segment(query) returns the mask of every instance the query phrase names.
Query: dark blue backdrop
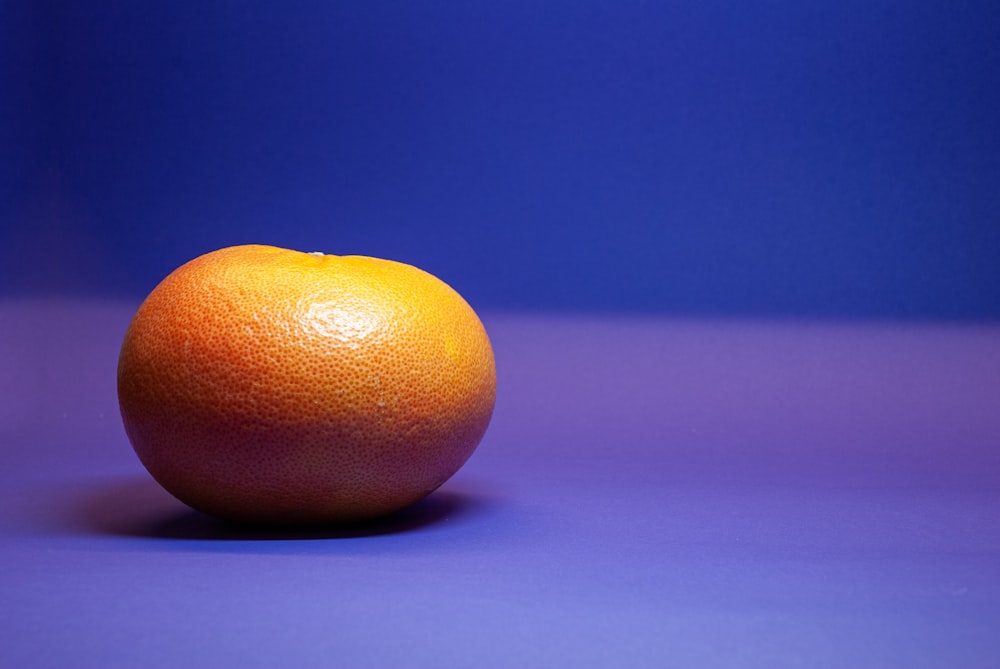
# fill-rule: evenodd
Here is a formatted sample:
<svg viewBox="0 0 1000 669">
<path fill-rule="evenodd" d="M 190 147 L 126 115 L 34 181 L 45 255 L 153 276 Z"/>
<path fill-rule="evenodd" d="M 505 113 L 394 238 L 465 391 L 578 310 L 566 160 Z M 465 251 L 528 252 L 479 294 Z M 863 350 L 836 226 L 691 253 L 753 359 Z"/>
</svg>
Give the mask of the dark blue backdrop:
<svg viewBox="0 0 1000 669">
<path fill-rule="evenodd" d="M 44 2 L 9 0 L 0 5 L 0 217 L 0 286 L 4 294 L 68 293 L 142 295 L 175 265 L 215 247 L 247 242 L 395 258 L 419 265 L 449 281 L 479 307 L 649 310 L 678 313 L 1000 318 L 1000 4 L 993 0 L 632 1 L 348 2 Z"/>
</svg>

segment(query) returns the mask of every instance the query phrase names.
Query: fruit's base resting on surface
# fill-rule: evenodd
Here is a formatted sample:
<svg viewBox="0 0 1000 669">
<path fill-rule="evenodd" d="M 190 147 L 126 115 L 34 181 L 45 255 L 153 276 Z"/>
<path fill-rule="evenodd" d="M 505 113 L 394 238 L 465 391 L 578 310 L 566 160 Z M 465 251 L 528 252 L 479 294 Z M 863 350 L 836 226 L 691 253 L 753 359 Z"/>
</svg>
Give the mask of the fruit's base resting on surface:
<svg viewBox="0 0 1000 669">
<path fill-rule="evenodd" d="M 258 505 L 248 506 L 245 510 L 230 505 L 224 509 L 203 508 L 179 498 L 177 499 L 193 510 L 205 516 L 230 525 L 276 530 L 302 528 L 348 526 L 378 523 L 418 506 L 434 495 L 434 490 L 411 501 L 380 510 L 365 506 L 355 511 L 347 508 L 334 512 L 320 513 L 295 509 L 263 509 Z"/>
<path fill-rule="evenodd" d="M 363 522 L 384 517 L 414 505 L 434 492 L 449 476 L 442 473 L 431 485 L 424 485 L 417 471 L 405 471 L 405 467 L 386 467 L 382 485 L 376 486 L 367 481 L 354 485 L 345 484 L 345 477 L 335 472 L 312 471 L 310 476 L 299 475 L 286 480 L 274 479 L 270 481 L 236 478 L 227 470 L 210 479 L 191 478 L 173 471 L 161 471 L 152 477 L 177 499 L 199 512 L 230 522 L 245 524 L 280 525 L 315 525 Z M 457 471 L 464 462 L 436 464 L 443 472 Z"/>
</svg>

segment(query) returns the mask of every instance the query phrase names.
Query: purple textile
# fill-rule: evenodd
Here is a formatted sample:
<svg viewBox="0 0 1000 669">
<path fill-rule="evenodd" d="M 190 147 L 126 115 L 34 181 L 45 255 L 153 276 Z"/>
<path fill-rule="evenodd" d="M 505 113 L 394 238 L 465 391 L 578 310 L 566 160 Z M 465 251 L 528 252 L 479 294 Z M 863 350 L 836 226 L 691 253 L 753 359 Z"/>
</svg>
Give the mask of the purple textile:
<svg viewBox="0 0 1000 669">
<path fill-rule="evenodd" d="M 426 501 L 389 519 L 357 527 L 285 532 L 230 527 L 189 510 L 152 483 L 132 452 L 120 426 L 114 384 L 117 349 L 135 304 L 92 301 L 7 301 L 0 311 L 0 667 L 289 667 L 374 666 L 983 667 L 1000 665 L 1000 327 L 991 325 L 688 321 L 661 318 L 485 314 L 499 363 L 499 397 L 494 421 L 478 451 L 459 473 Z"/>
</svg>

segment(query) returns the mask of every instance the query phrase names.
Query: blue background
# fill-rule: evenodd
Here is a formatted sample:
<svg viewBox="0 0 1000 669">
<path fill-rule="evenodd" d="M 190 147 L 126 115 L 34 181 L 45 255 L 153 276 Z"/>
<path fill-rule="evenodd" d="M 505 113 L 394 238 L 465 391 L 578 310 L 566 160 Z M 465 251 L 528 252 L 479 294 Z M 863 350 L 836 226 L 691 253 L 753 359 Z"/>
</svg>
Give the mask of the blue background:
<svg viewBox="0 0 1000 669">
<path fill-rule="evenodd" d="M 1000 5 L 994 1 L 843 0 L 723 2 L 526 2 L 40 2 L 13 0 L 0 5 L 0 293 L 141 296 L 177 264 L 216 247 L 248 242 L 394 258 L 421 266 L 450 282 L 478 308 L 593 310 L 701 314 L 996 319 L 1000 314 Z"/>
<path fill-rule="evenodd" d="M 190 667 L 466 666 L 901 667 L 983 668 L 1000 655 L 1000 219 L 1000 1 L 790 0 L 391 2 L 0 0 L 0 594 L 0 667 Z M 400 515 L 361 527 L 274 533 L 222 525 L 183 507 L 146 474 L 121 429 L 114 372 L 122 337 L 138 299 L 172 268 L 202 252 L 243 241 L 389 257 L 417 264 L 447 279 L 481 311 L 498 359 L 498 400 L 491 427 L 473 459 L 435 494 Z M 996 320 L 989 324 L 923 323 L 923 319 Z"/>
</svg>

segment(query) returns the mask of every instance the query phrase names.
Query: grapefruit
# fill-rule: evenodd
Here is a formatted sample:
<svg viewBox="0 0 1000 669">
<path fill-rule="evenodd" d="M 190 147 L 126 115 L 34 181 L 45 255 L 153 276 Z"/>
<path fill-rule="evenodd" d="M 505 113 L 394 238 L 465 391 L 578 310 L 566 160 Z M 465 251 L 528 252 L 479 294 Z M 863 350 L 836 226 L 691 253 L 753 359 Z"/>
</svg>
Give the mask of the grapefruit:
<svg viewBox="0 0 1000 669">
<path fill-rule="evenodd" d="M 118 395 L 125 431 L 142 464 L 165 489 L 187 505 L 213 516 L 243 522 L 293 524 L 357 521 L 386 515 L 412 504 L 438 488 L 466 462 L 482 439 L 492 415 L 496 390 L 495 362 L 489 338 L 477 314 L 457 292 L 431 274 L 404 263 L 368 257 L 305 253 L 268 246 L 246 244 L 214 251 L 184 264 L 164 279 L 141 304 L 126 331 L 118 363 Z"/>
</svg>

